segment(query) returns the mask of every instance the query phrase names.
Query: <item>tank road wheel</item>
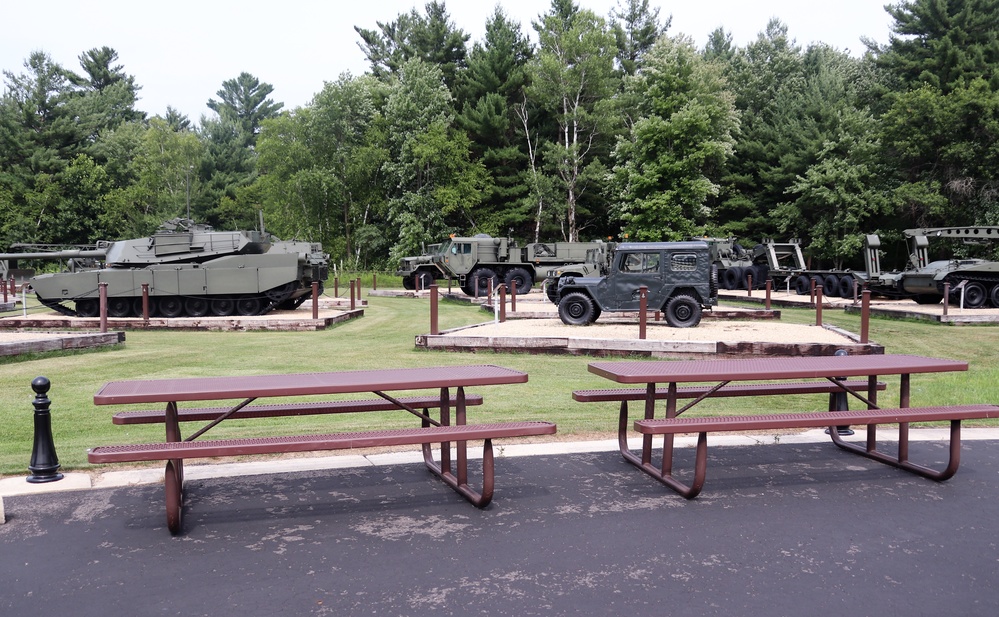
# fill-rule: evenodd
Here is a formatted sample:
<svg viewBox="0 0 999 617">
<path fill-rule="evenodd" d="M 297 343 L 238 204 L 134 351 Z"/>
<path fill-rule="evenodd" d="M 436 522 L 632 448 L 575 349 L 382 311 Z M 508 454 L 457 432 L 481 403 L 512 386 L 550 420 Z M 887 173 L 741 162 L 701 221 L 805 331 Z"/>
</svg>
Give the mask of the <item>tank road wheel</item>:
<svg viewBox="0 0 999 617">
<path fill-rule="evenodd" d="M 514 267 L 507 272 L 505 278 L 505 282 L 509 290 L 516 289 L 517 296 L 529 293 L 533 285 L 533 280 L 530 274 L 526 269 L 518 267 Z"/>
<path fill-rule="evenodd" d="M 99 300 L 93 299 L 82 299 L 75 302 L 77 316 L 82 317 L 95 317 L 99 316 L 99 311 L 100 307 Z"/>
<path fill-rule="evenodd" d="M 251 316 L 258 315 L 262 308 L 260 298 L 247 297 L 236 300 L 236 313 L 241 316 Z"/>
<path fill-rule="evenodd" d="M 176 296 L 165 296 L 158 299 L 157 304 L 160 315 L 166 318 L 173 318 L 180 317 L 184 312 L 184 304 L 181 298 Z"/>
<path fill-rule="evenodd" d="M 130 298 L 108 298 L 107 305 L 108 316 L 117 318 L 128 317 L 132 315 L 132 302 Z"/>
<path fill-rule="evenodd" d="M 988 298 L 985 287 L 981 283 L 970 281 L 966 285 L 964 291 L 964 306 L 967 308 L 979 308 L 985 305 Z"/>
<path fill-rule="evenodd" d="M 834 274 L 829 274 L 822 279 L 823 293 L 828 297 L 836 297 L 840 296 L 840 280 L 838 276 Z"/>
<path fill-rule="evenodd" d="M 215 298 L 210 301 L 210 312 L 216 316 L 228 316 L 233 314 L 235 310 L 235 301 L 228 298 Z"/>
<path fill-rule="evenodd" d="M 999 308 L 999 284 L 996 284 L 992 289 L 990 295 L 990 300 L 993 307 Z"/>
<path fill-rule="evenodd" d="M 187 315 L 191 317 L 202 317 L 208 314 L 210 306 L 209 305 L 209 301 L 203 297 L 192 297 L 186 299 L 184 302 L 184 310 Z"/>
<path fill-rule="evenodd" d="M 562 322 L 568 325 L 578 325 L 583 326 L 592 323 L 596 318 L 596 313 L 595 306 L 592 299 L 584 293 L 576 292 L 572 292 L 563 297 L 558 304 L 558 313 Z"/>
<path fill-rule="evenodd" d="M 141 296 L 134 298 L 132 309 L 134 315 L 138 317 L 143 317 L 143 300 Z M 149 308 L 148 309 L 150 318 L 156 314 L 156 299 L 150 296 L 148 299 Z"/>
<path fill-rule="evenodd" d="M 692 297 L 685 294 L 680 294 L 669 299 L 666 304 L 664 310 L 666 321 L 671 327 L 680 328 L 693 327 L 699 324 L 701 317 L 701 305 Z"/>
</svg>

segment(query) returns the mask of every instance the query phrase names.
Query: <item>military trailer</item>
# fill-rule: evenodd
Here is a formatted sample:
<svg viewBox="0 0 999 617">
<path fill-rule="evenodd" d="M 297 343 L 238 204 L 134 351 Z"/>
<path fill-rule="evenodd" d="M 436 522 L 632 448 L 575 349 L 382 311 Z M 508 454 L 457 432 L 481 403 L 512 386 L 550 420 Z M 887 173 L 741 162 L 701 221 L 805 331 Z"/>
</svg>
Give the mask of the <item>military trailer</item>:
<svg viewBox="0 0 999 617">
<path fill-rule="evenodd" d="M 317 243 L 280 240 L 262 231 L 216 232 L 210 226 L 197 224 L 187 219 L 175 219 L 166 223 L 151 237 L 101 243 L 95 250 L 0 254 L 1 260 L 68 260 L 68 271 L 35 275 L 28 281 L 40 303 L 68 316 L 94 317 L 99 314 L 99 285 L 107 283 L 107 310 L 110 317 L 142 316 L 143 312 L 143 285 L 148 285 L 149 313 L 166 318 L 263 314 L 277 308 L 294 309 L 312 295 L 312 282 L 318 282 L 321 290 L 328 273 L 328 257 Z"/>
<path fill-rule="evenodd" d="M 702 309 L 717 305 L 718 281 L 716 268 L 712 263 L 708 244 L 700 241 L 618 244 L 611 256 L 609 271 L 604 276 L 590 277 L 564 277 L 560 279 L 557 299 L 559 317 L 566 325 L 587 325 L 597 320 L 603 312 L 639 311 L 640 306 L 640 287 L 647 288 L 646 306 L 650 310 L 662 311 L 668 324 L 673 327 L 694 327 L 700 322 Z"/>
<path fill-rule="evenodd" d="M 521 246 L 511 237 L 497 238 L 484 234 L 471 237 L 452 237 L 433 253 L 417 257 L 407 257 L 402 260 L 397 274 L 402 276 L 404 288 L 411 289 L 416 287 L 425 288 L 437 280 L 455 280 L 464 293 L 470 296 L 486 294 L 490 287 L 495 288 L 502 282 L 519 294 L 527 294 L 550 267 L 584 261 L 588 250 L 602 246 L 603 242 L 561 242 L 531 243 Z"/>
</svg>

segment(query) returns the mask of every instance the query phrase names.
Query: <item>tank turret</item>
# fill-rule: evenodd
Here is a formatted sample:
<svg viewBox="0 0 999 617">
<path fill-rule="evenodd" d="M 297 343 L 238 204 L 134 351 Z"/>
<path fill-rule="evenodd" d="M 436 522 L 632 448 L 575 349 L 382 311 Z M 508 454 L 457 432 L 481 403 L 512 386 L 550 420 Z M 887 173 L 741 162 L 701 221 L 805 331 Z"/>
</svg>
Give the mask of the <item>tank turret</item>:
<svg viewBox="0 0 999 617">
<path fill-rule="evenodd" d="M 2 260 L 49 259 L 70 259 L 69 271 L 34 276 L 29 283 L 41 303 L 66 315 L 90 317 L 99 314 L 99 283 L 108 283 L 108 315 L 114 317 L 142 316 L 142 285 L 148 285 L 150 314 L 169 318 L 263 314 L 277 308 L 292 310 L 311 296 L 313 280 L 319 282 L 321 288 L 328 275 L 328 257 L 317 243 L 281 240 L 261 231 L 214 231 L 210 226 L 197 224 L 187 219 L 175 219 L 162 225 L 158 231 L 149 237 L 99 244 L 97 249 L 0 254 Z"/>
</svg>

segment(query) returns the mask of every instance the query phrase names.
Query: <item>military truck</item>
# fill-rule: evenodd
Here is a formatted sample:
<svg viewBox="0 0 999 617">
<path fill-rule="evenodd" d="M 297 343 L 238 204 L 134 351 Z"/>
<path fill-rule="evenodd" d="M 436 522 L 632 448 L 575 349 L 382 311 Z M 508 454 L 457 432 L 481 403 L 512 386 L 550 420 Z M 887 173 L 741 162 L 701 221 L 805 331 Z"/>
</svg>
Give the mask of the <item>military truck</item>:
<svg viewBox="0 0 999 617">
<path fill-rule="evenodd" d="M 554 304 L 558 305 L 558 292 L 561 280 L 565 277 L 586 277 L 603 276 L 609 273 L 610 265 L 610 258 L 617 243 L 607 243 L 602 246 L 587 250 L 585 262 L 562 265 L 556 268 L 549 269 L 545 274 L 545 280 L 543 284 L 546 296 Z"/>
<path fill-rule="evenodd" d="M 662 311 L 668 324 L 673 327 L 694 327 L 700 322 L 702 309 L 717 305 L 718 280 L 716 267 L 712 263 L 708 245 L 701 241 L 621 243 L 612 252 L 609 270 L 606 275 L 595 277 L 564 277 L 560 279 L 558 294 L 558 315 L 566 325 L 586 325 L 595 322 L 604 311 L 637 311 L 640 307 L 640 287 L 647 287 L 647 309 Z"/>
<path fill-rule="evenodd" d="M 483 233 L 472 237 L 452 237 L 433 253 L 415 258 L 409 257 L 402 259 L 397 274 L 403 277 L 403 284 L 405 288 L 425 287 L 437 280 L 455 280 L 464 293 L 471 296 L 486 294 L 491 285 L 494 289 L 501 281 L 519 294 L 526 294 L 532 289 L 535 281 L 550 267 L 584 261 L 588 250 L 602 246 L 603 242 L 562 242 L 530 243 L 520 247 L 511 237 L 496 238 Z"/>
<path fill-rule="evenodd" d="M 929 261 L 929 239 L 955 239 L 971 244 L 985 244 L 999 241 L 999 226 L 985 227 L 947 227 L 908 229 L 903 232 L 908 239 L 910 247 L 909 261 L 902 271 L 882 272 L 879 257 L 880 240 L 877 235 L 868 235 L 865 240 L 865 260 L 867 271 L 861 275 L 873 293 L 893 297 L 908 297 L 920 304 L 935 304 L 944 299 L 945 285 L 949 284 L 951 297 L 946 300 L 957 304 L 963 299 L 963 305 L 967 308 L 981 308 L 990 305 L 999 309 L 999 261 L 974 258 L 965 259 L 955 258 Z"/>
</svg>

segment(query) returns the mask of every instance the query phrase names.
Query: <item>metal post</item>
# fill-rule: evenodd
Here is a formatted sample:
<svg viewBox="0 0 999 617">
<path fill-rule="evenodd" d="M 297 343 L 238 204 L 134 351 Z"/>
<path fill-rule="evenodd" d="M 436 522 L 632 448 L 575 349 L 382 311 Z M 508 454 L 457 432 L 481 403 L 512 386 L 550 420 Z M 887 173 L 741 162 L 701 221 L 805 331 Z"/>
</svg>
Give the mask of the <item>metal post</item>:
<svg viewBox="0 0 999 617">
<path fill-rule="evenodd" d="M 438 300 L 438 287 L 436 284 L 432 284 L 429 289 L 430 291 L 430 335 L 439 335 L 439 323 Z"/>
<path fill-rule="evenodd" d="M 479 297 L 479 275 L 475 275 L 472 282 L 474 290 L 474 295 L 473 297 L 477 300 Z"/>
<path fill-rule="evenodd" d="M 948 310 L 950 291 L 950 283 L 945 281 L 944 286 L 943 311 L 942 314 L 945 318 L 948 314 Z"/>
<path fill-rule="evenodd" d="M 809 278 L 810 286 L 810 303 L 815 304 L 815 298 L 816 282 L 815 278 Z"/>
<path fill-rule="evenodd" d="M 361 300 L 361 278 L 357 276 L 356 280 L 355 287 L 357 303 L 360 304 Z"/>
<path fill-rule="evenodd" d="M 34 441 L 30 464 L 28 468 L 33 474 L 25 479 L 30 483 L 43 483 L 61 480 L 63 476 L 58 470 L 60 466 L 57 456 L 51 430 L 50 401 L 47 396 L 50 386 L 50 382 L 45 376 L 38 376 L 31 382 L 31 386 L 36 395 L 33 401 L 34 411 Z"/>
<path fill-rule="evenodd" d="M 510 288 L 511 312 L 516 312 L 517 285 L 516 281 Z"/>
<path fill-rule="evenodd" d="M 502 283 L 498 285 L 499 318 L 499 322 L 504 324 L 506 317 L 506 285 Z"/>
<path fill-rule="evenodd" d="M 3 290 L 3 302 L 6 304 L 8 301 L 8 297 L 7 284 L 6 280 L 5 280 L 0 277 L 0 286 Z"/>
<path fill-rule="evenodd" d="M 144 323 L 148 324 L 149 318 L 149 284 L 144 282 L 141 286 L 142 290 L 142 316 Z"/>
<path fill-rule="evenodd" d="M 639 340 L 646 340 L 647 315 L 647 299 L 648 287 L 643 285 L 639 289 L 639 298 L 640 302 L 639 311 Z"/>
<path fill-rule="evenodd" d="M 861 330 L 860 343 L 866 345 L 869 341 L 870 302 L 871 292 L 869 289 L 864 289 L 862 296 L 861 321 Z"/>
<path fill-rule="evenodd" d="M 338 298 L 339 296 L 338 285 L 339 287 L 339 281 L 338 277 L 334 277 L 334 298 Z"/>
<path fill-rule="evenodd" d="M 319 285 L 319 281 L 312 281 L 311 285 L 312 289 L 312 318 L 317 321 L 318 318 L 318 307 Z"/>
<path fill-rule="evenodd" d="M 817 326 L 822 326 L 822 292 L 823 290 L 822 285 L 816 285 L 815 288 L 816 325 Z"/>
<path fill-rule="evenodd" d="M 768 279 L 765 285 L 765 308 L 767 311 L 771 310 L 771 302 L 772 284 L 772 280 Z"/>
<path fill-rule="evenodd" d="M 352 278 L 349 282 L 350 284 L 350 309 L 351 311 L 355 310 L 354 281 Z"/>
<path fill-rule="evenodd" d="M 372 277 L 372 290 L 376 291 L 377 289 L 377 274 L 373 272 Z"/>
<path fill-rule="evenodd" d="M 493 283 L 493 278 L 489 276 L 488 281 L 488 287 L 487 300 L 491 302 L 493 299 L 494 290 Z"/>
<path fill-rule="evenodd" d="M 849 411 L 849 403 L 846 391 L 840 390 L 829 395 L 829 411 Z M 853 435 L 854 432 L 849 425 L 839 425 L 836 427 L 838 435 Z M 834 352 L 833 356 L 845 356 L 849 354 L 846 350 L 841 349 Z M 847 377 L 835 377 L 835 381 L 844 381 Z M 828 427 L 825 432 L 829 433 Z"/>
<path fill-rule="evenodd" d="M 100 282 L 99 285 L 100 327 L 100 333 L 107 333 L 107 290 L 108 282 Z"/>
<path fill-rule="evenodd" d="M 747 272 L 747 297 L 752 297 L 753 281 L 752 274 Z"/>
</svg>

